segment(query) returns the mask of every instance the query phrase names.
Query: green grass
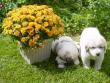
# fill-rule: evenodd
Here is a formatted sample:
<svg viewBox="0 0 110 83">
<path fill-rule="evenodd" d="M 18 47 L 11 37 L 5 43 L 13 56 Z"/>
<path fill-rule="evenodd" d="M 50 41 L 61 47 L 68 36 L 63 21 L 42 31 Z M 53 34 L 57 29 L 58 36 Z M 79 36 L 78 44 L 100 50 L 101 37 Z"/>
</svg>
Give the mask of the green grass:
<svg viewBox="0 0 110 83">
<path fill-rule="evenodd" d="M 26 64 L 24 60 L 23 59 L 20 54 L 16 43 L 12 41 L 9 37 L 4 37 L 3 39 L 1 35 L 0 38 L 0 83 L 110 83 L 110 49 L 110 41 L 108 41 L 108 47 L 102 67 L 102 70 L 98 71 L 97 71 L 93 69 L 87 70 L 82 67 L 82 65 L 77 66 L 73 65 L 70 65 L 68 66 L 64 69 L 58 69 L 55 63 L 53 58 L 51 58 L 47 61 L 40 63 L 39 63 L 35 65 L 30 65 Z"/>
</svg>

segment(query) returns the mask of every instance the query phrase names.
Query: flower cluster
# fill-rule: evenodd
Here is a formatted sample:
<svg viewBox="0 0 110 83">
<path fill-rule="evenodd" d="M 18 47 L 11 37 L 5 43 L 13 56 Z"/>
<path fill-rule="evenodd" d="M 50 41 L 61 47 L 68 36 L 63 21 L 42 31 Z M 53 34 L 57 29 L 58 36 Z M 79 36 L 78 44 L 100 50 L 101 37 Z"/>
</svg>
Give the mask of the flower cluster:
<svg viewBox="0 0 110 83">
<path fill-rule="evenodd" d="M 56 37 L 64 32 L 64 26 L 59 16 L 56 15 L 53 11 L 53 9 L 45 5 L 39 5 L 41 6 L 35 5 L 26 5 L 28 6 L 24 6 L 20 8 L 17 8 L 7 13 L 6 17 L 3 22 L 3 33 L 8 34 L 6 35 L 10 35 L 12 36 L 18 40 L 23 43 L 23 45 L 32 47 L 37 46 L 38 46 L 46 39 L 52 38 Z"/>
</svg>

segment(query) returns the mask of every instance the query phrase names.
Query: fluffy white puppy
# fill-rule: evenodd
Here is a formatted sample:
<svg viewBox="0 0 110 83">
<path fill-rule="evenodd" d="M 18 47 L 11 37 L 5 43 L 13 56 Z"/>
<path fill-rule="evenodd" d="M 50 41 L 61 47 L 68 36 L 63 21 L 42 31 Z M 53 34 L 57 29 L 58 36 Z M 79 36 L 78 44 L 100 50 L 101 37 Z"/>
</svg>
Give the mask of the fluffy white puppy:
<svg viewBox="0 0 110 83">
<path fill-rule="evenodd" d="M 74 62 L 74 64 L 78 65 L 79 63 L 79 58 L 78 60 L 79 53 L 78 49 L 79 49 L 78 43 L 77 45 L 76 42 L 75 42 L 71 39 L 72 38 L 67 36 L 63 36 L 59 38 L 54 41 L 53 40 L 52 47 L 52 52 L 56 53 L 57 57 L 56 55 L 56 59 L 58 66 L 58 68 L 64 68 L 65 67 L 65 63 Z"/>
<path fill-rule="evenodd" d="M 91 59 L 95 60 L 95 64 L 94 67 L 96 70 L 100 70 L 101 68 L 102 63 L 104 58 L 104 55 L 106 51 L 106 41 L 103 36 L 102 36 L 97 28 L 93 27 L 87 27 L 89 28 L 85 28 L 82 33 L 80 39 L 81 54 L 81 58 L 83 63 L 84 68 L 89 69 L 90 67 L 90 61 Z"/>
</svg>

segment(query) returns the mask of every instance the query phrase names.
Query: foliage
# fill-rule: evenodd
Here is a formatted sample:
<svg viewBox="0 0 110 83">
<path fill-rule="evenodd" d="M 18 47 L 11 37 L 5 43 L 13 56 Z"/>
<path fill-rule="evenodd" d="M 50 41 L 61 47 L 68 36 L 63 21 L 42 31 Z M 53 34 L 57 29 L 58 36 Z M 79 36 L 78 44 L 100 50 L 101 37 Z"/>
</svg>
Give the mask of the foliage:
<svg viewBox="0 0 110 83">
<path fill-rule="evenodd" d="M 75 35 L 76 34 L 80 34 L 82 30 L 86 27 L 92 26 L 97 27 L 98 27 L 100 31 L 106 38 L 110 38 L 109 35 L 110 35 L 109 31 L 110 33 L 110 10 L 109 12 L 110 6 L 110 0 L 67 0 L 69 1 L 64 0 L 60 1 L 62 0 L 56 0 L 54 1 L 58 1 L 60 2 L 56 2 L 55 6 L 54 4 L 51 5 L 55 8 L 53 9 L 56 10 L 57 14 L 60 15 L 63 20 L 65 24 L 65 28 L 66 32 L 71 33 Z"/>
<path fill-rule="evenodd" d="M 64 26 L 60 18 L 60 17 L 55 14 L 54 15 L 53 9 L 45 5 L 39 5 L 41 6 L 33 5 L 26 5 L 28 6 L 24 6 L 20 8 L 17 8 L 7 13 L 6 18 L 4 18 L 3 25 L 3 29 L 4 27 L 3 33 L 9 35 L 13 37 L 19 41 L 23 43 L 22 44 L 26 46 L 35 47 L 36 45 L 39 46 L 40 44 L 38 43 L 41 43 L 46 39 L 57 37 L 58 35 L 62 34 L 64 30 Z"/>
<path fill-rule="evenodd" d="M 65 24 L 65 31 L 69 33 L 76 34 L 80 34 L 83 29 L 84 28 L 90 26 L 94 26 L 98 27 L 100 31 L 105 37 L 110 38 L 109 35 L 110 35 L 109 30 L 110 32 L 110 10 L 109 12 L 110 6 L 110 0 L 1 0 L 4 1 L 10 1 L 14 3 L 15 4 L 20 7 L 21 5 L 28 4 L 44 4 L 52 6 L 53 8 L 56 12 L 63 20 Z M 5 15 L 4 13 L 3 15 Z"/>
</svg>

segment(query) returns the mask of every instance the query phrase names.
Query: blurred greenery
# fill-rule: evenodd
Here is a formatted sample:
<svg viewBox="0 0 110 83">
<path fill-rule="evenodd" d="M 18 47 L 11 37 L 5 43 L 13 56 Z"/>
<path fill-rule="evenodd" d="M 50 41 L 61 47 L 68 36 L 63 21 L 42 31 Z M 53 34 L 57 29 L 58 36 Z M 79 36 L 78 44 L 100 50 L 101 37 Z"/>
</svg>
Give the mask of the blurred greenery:
<svg viewBox="0 0 110 83">
<path fill-rule="evenodd" d="M 65 26 L 65 31 L 68 33 L 72 33 L 73 35 L 78 34 L 80 34 L 82 30 L 86 27 L 92 26 L 97 27 L 98 27 L 101 33 L 108 39 L 110 34 L 110 10 L 109 12 L 110 8 L 110 0 L 0 0 L 0 4 L 4 5 L 2 6 L 4 7 L 0 9 L 0 32 L 1 30 L 2 23 L 4 16 L 5 18 L 6 13 L 14 8 L 19 7 L 23 5 L 32 4 L 45 4 L 50 6 L 53 7 L 53 8 L 56 13 L 57 14 L 61 17 L 64 22 Z"/>
</svg>

